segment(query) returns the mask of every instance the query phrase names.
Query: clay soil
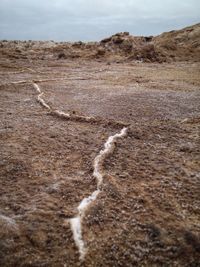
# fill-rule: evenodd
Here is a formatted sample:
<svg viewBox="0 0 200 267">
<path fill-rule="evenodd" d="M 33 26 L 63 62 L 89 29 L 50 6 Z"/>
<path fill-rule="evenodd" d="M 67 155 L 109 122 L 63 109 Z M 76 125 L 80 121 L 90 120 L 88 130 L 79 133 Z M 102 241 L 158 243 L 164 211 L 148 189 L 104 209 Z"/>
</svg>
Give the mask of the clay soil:
<svg viewBox="0 0 200 267">
<path fill-rule="evenodd" d="M 200 63 L 118 63 L 76 60 L 36 60 L 32 61 L 8 59 L 0 61 L 0 248 L 0 266 L 47 267 L 93 266 L 97 267 L 114 266 L 200 266 L 200 103 Z M 128 135 L 117 142 L 114 152 L 104 162 L 104 179 L 101 193 L 88 209 L 83 220 L 83 235 L 88 251 L 84 262 L 79 262 L 79 255 L 68 220 L 77 214 L 77 208 L 82 199 L 90 195 L 96 188 L 96 181 L 93 176 L 93 162 L 109 136 L 121 131 L 120 123 L 115 122 L 121 122 L 128 125 Z M 97 122 L 89 122 L 63 119 L 53 116 L 37 102 L 37 93 L 30 81 L 36 81 L 44 93 L 44 100 L 54 108 L 77 115 L 98 117 Z M 28 81 L 23 83 L 15 83 L 19 81 Z"/>
</svg>

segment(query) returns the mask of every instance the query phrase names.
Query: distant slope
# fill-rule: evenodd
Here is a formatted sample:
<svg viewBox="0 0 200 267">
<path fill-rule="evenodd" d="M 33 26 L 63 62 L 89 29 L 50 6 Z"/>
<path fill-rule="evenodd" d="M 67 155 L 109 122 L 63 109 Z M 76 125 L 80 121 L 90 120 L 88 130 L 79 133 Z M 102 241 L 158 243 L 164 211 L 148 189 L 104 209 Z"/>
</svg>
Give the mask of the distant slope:
<svg viewBox="0 0 200 267">
<path fill-rule="evenodd" d="M 101 43 L 107 51 L 108 50 L 112 51 L 116 54 L 118 54 L 128 59 L 133 59 L 145 61 L 156 61 L 160 62 L 177 60 L 175 61 L 184 60 L 200 61 L 200 23 L 192 26 L 185 28 L 181 30 L 164 33 L 155 37 L 151 36 L 147 37 L 138 37 L 132 36 L 127 33 L 119 33 L 101 41 Z"/>
<path fill-rule="evenodd" d="M 59 43 L 51 41 L 42 42 L 40 41 L 0 41 L 0 56 L 4 58 L 23 59 L 75 59 L 79 58 L 86 59 L 95 59 L 109 61 L 128 61 L 137 60 L 145 62 L 160 62 L 183 61 L 200 61 L 200 23 L 180 30 L 167 32 L 154 37 L 152 36 L 145 37 L 141 36 L 131 36 L 128 32 L 118 33 L 99 42 L 91 42 L 87 43 L 79 42 L 72 43 L 68 42 L 61 42 Z"/>
<path fill-rule="evenodd" d="M 200 59 L 200 23 L 177 31 L 172 31 L 164 33 L 158 36 L 153 39 L 156 51 L 158 51 L 162 54 L 166 56 L 167 58 L 171 57 L 177 60 L 192 60 L 199 61 Z"/>
</svg>

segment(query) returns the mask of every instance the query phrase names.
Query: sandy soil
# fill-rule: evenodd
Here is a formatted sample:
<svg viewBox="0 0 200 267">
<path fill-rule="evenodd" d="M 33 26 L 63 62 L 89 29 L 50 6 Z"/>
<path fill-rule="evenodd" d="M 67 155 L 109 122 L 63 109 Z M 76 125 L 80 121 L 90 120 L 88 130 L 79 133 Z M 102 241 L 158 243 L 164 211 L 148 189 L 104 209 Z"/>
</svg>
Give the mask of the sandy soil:
<svg viewBox="0 0 200 267">
<path fill-rule="evenodd" d="M 199 266 L 200 250 L 200 104 L 200 65 L 196 63 L 151 64 L 139 63 L 106 63 L 95 61 L 73 61 L 65 60 L 55 61 L 45 60 L 29 62 L 25 60 L 0 61 L 0 149 L 0 266 L 64 266 Z M 82 222 L 83 238 L 88 250 L 84 261 L 80 263 L 78 250 L 75 244 L 69 222 L 78 213 L 77 208 L 82 200 L 96 190 L 97 184 L 93 174 L 93 162 L 109 136 L 120 131 L 123 124 L 128 125 L 127 136 L 117 141 L 113 153 L 106 158 L 104 164 L 104 178 L 101 192 L 87 210 Z M 37 94 L 31 82 L 36 81 L 44 93 L 43 98 L 52 108 L 78 116 L 93 116 L 98 120 L 89 122 L 73 119 L 68 120 L 56 117 L 38 103 Z"/>
</svg>

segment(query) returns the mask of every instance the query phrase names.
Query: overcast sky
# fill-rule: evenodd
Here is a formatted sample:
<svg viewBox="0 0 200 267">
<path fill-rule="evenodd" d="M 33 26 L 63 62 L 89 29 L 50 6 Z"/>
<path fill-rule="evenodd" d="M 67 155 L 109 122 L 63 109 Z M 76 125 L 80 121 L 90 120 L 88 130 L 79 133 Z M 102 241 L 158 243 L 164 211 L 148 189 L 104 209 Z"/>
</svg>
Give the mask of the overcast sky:
<svg viewBox="0 0 200 267">
<path fill-rule="evenodd" d="M 200 0 L 0 0 L 0 39 L 26 39 L 39 40 L 76 41 L 81 40 L 86 41 L 95 40 L 99 40 L 117 32 L 128 31 L 134 35 L 155 35 L 162 32 L 180 28 L 200 22 Z"/>
</svg>

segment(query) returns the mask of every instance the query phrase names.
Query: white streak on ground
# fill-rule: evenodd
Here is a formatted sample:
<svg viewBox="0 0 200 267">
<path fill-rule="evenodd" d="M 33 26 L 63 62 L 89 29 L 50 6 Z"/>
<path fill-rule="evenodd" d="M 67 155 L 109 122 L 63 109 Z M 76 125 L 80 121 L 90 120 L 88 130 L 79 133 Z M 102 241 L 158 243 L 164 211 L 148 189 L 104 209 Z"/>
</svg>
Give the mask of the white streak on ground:
<svg viewBox="0 0 200 267">
<path fill-rule="evenodd" d="M 33 83 L 33 85 L 36 90 L 39 94 L 37 98 L 39 103 L 43 106 L 49 110 L 51 110 L 50 106 L 47 104 L 46 103 L 42 97 L 43 93 L 39 87 L 36 83 Z"/>
<path fill-rule="evenodd" d="M 16 229 L 14 230 L 18 229 L 18 227 L 14 219 L 11 218 L 0 214 L 0 224 L 2 228 L 3 226 L 4 225 L 5 225 L 9 227 L 11 229 Z M 2 224 L 3 222 L 3 225 Z"/>
<path fill-rule="evenodd" d="M 51 112 L 53 113 L 51 114 L 53 114 L 61 118 L 65 118 L 73 120 L 79 120 L 87 122 L 91 122 L 95 121 L 95 118 L 94 117 L 80 116 L 74 115 L 70 115 L 70 113 L 66 113 L 62 111 L 56 110 Z"/>
<path fill-rule="evenodd" d="M 115 145 L 115 141 L 117 138 L 121 138 L 125 136 L 127 132 L 127 128 L 124 127 L 120 132 L 120 133 L 115 134 L 114 136 L 110 136 L 104 145 L 104 149 L 100 151 L 99 155 L 95 158 L 94 163 L 94 168 L 93 175 L 97 180 L 97 188 L 99 189 L 102 183 L 103 178 L 103 174 L 101 173 L 102 165 L 106 156 L 107 156 L 113 152 Z"/>
<path fill-rule="evenodd" d="M 41 93 L 41 91 L 39 87 L 36 83 L 33 83 L 33 85 L 36 90 L 40 95 Z"/>
<path fill-rule="evenodd" d="M 81 218 L 82 217 L 78 216 L 77 217 L 70 219 L 71 231 L 72 229 L 73 236 L 75 243 L 79 250 L 79 257 L 80 261 L 83 261 L 85 256 L 87 252 L 87 250 L 85 246 L 84 242 L 82 238 L 82 231 L 81 222 Z"/>
<path fill-rule="evenodd" d="M 113 152 L 115 145 L 115 141 L 119 138 L 123 138 L 127 133 L 127 128 L 124 127 L 120 132 L 112 136 L 110 136 L 104 145 L 104 149 L 102 149 L 95 159 L 93 165 L 94 169 L 93 174 L 97 181 L 97 189 L 88 197 L 82 200 L 78 207 L 78 215 L 75 217 L 69 220 L 75 243 L 78 248 L 79 252 L 79 257 L 81 261 L 83 261 L 87 252 L 87 249 L 84 242 L 82 235 L 82 220 L 89 205 L 94 202 L 101 191 L 101 187 L 103 180 L 104 175 L 102 171 L 104 161 L 107 156 Z M 46 104 L 42 97 L 43 93 L 37 84 L 34 81 L 33 85 L 38 93 L 38 101 L 46 108 L 59 117 L 68 118 L 68 119 L 72 118 L 81 119 L 85 121 L 92 121 L 96 118 L 91 117 L 77 116 L 72 117 L 69 113 L 65 113 L 61 111 L 57 110 L 52 110 L 50 106 Z"/>
<path fill-rule="evenodd" d="M 72 116 L 68 113 L 66 113 L 62 111 L 56 110 L 52 110 L 50 106 L 46 103 L 42 97 L 43 93 L 37 83 L 34 82 L 33 85 L 36 90 L 38 93 L 39 94 L 37 98 L 39 103 L 43 106 L 49 110 L 51 110 L 51 113 L 59 117 L 69 119 L 78 119 L 88 122 L 96 120 L 94 119 L 96 118 L 84 116 L 78 116 L 74 115 Z"/>
<path fill-rule="evenodd" d="M 85 212 L 90 204 L 95 201 L 97 197 L 101 191 L 100 187 L 101 187 L 103 180 L 102 166 L 104 161 L 106 157 L 107 156 L 113 152 L 115 145 L 115 143 L 116 139 L 124 137 L 127 133 L 127 128 L 123 128 L 120 132 L 112 136 L 110 136 L 104 145 L 104 149 L 102 149 L 94 161 L 94 167 L 93 176 L 96 178 L 97 182 L 97 190 L 96 190 L 88 197 L 83 199 L 79 205 L 78 208 L 78 216 L 69 220 L 73 234 L 74 240 L 79 250 L 80 260 L 83 261 L 87 252 L 87 249 L 84 242 L 82 235 L 82 228 L 81 226 L 83 217 L 84 217 Z"/>
<path fill-rule="evenodd" d="M 0 215 L 0 220 L 1 220 L 9 224 L 15 224 L 15 222 L 12 218 L 2 215 Z"/>
<path fill-rule="evenodd" d="M 28 82 L 24 80 L 20 81 L 19 81 L 8 83 L 9 84 L 24 84 Z M 5 83 L 4 85 L 6 85 Z"/>
<path fill-rule="evenodd" d="M 70 114 L 69 113 L 65 113 L 61 111 L 57 110 L 53 111 L 53 113 L 59 117 L 60 117 L 63 118 L 61 117 L 66 118 L 70 118 Z"/>
<path fill-rule="evenodd" d="M 42 97 L 43 93 L 42 92 L 39 96 L 38 94 L 38 98 L 37 98 L 39 103 L 46 108 L 50 110 L 51 109 L 49 105 L 47 104 L 46 103 Z"/>
</svg>

